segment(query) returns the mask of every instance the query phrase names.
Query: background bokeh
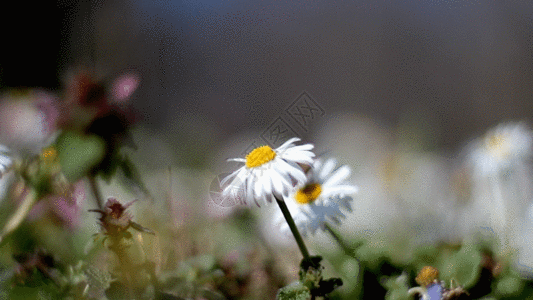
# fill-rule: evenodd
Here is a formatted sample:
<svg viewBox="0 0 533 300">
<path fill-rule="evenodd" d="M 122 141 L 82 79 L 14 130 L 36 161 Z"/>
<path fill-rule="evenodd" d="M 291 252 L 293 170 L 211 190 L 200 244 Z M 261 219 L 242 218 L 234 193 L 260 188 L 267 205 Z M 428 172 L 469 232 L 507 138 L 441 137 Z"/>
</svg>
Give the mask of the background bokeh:
<svg viewBox="0 0 533 300">
<path fill-rule="evenodd" d="M 360 187 L 351 212 L 338 230 L 350 242 L 368 239 L 358 256 L 376 263 L 374 274 L 399 275 L 402 270 L 415 275 L 421 263 L 413 258 L 418 246 L 441 242 L 454 249 L 476 226 L 495 225 L 489 213 L 480 211 L 492 200 L 486 181 L 476 182 L 466 159 L 477 144 L 471 142 L 499 122 L 513 120 L 533 122 L 533 3 L 529 1 L 449 0 L 266 1 L 250 0 L 193 0 L 61 1 L 33 3 L 14 2 L 8 18 L 2 18 L 3 41 L 0 59 L 0 90 L 21 87 L 42 87 L 63 96 L 69 73 L 81 66 L 92 68 L 107 87 L 118 76 L 132 72 L 140 77 L 140 86 L 124 106 L 133 109 L 136 122 L 131 134 L 137 150 L 125 150 L 137 167 L 150 195 L 145 197 L 137 190 L 120 188 L 118 182 L 101 183 L 104 197 L 113 195 L 123 202 L 141 198 L 133 209 L 135 220 L 162 234 L 155 239 L 152 256 L 161 270 L 169 270 L 192 258 L 204 255 L 231 270 L 238 270 L 235 281 L 247 278 L 244 285 L 249 287 L 249 299 L 275 294 L 278 288 L 296 279 L 299 256 L 291 237 L 284 237 L 272 229 L 271 213 L 277 206 L 249 210 L 212 201 L 218 177 L 236 168 L 225 159 L 240 156 L 263 142 L 278 144 L 293 135 L 315 144 L 318 156 L 332 156 L 352 168 L 351 183 Z M 533 264 L 530 239 L 533 217 L 530 165 L 521 161 L 521 180 L 508 185 L 525 192 L 516 197 L 510 189 L 504 195 L 519 215 L 513 216 L 512 245 L 526 251 L 516 257 L 531 277 Z M 357 262 L 344 256 L 329 235 L 321 233 L 307 239 L 313 253 L 323 253 L 327 272 L 342 276 L 347 284 L 342 293 L 349 299 L 358 295 Z M 88 192 L 88 200 L 82 203 L 81 231 L 75 238 L 76 251 L 69 252 L 69 242 L 59 243 L 54 231 L 45 236 L 52 252 L 70 254 L 60 258 L 67 262 L 80 259 L 88 237 L 98 230 L 94 216 L 87 212 L 95 203 Z M 230 277 L 219 289 L 229 295 L 236 289 Z M 378 265 L 387 260 L 398 269 L 384 273 Z M 282 137 L 270 134 L 278 127 L 289 131 Z M 277 261 L 272 270 L 261 258 Z M 383 294 L 382 282 L 370 281 Z M 2 259 L 10 261 L 12 256 L 5 252 Z"/>
<path fill-rule="evenodd" d="M 453 150 L 474 134 L 478 134 L 501 120 L 530 118 L 532 112 L 533 28 L 532 24 L 533 6 L 530 1 L 366 1 L 207 1 L 57 1 L 38 4 L 27 10 L 21 2 L 13 11 L 16 21 L 3 20 L 5 32 L 0 78 L 3 86 L 44 86 L 54 89 L 60 86 L 60 76 L 74 64 L 93 64 L 102 77 L 110 77 L 126 69 L 134 69 L 141 74 L 142 82 L 133 103 L 150 129 L 164 136 L 185 159 L 176 158 L 181 165 L 199 166 L 229 137 L 249 129 L 263 131 L 303 92 L 307 91 L 324 109 L 328 117 L 339 111 L 356 112 L 395 127 L 406 114 L 417 114 L 435 134 L 434 146 Z M 192 150 L 201 156 L 195 159 L 183 154 Z M 309 137 L 306 131 L 298 133 Z"/>
</svg>

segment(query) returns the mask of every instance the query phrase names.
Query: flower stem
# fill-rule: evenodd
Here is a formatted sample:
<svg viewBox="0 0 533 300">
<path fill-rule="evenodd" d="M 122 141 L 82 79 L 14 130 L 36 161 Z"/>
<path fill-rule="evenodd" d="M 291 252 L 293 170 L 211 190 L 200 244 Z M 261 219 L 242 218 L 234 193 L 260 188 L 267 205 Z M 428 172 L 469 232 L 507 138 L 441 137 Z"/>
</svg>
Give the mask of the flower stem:
<svg viewBox="0 0 533 300">
<path fill-rule="evenodd" d="M 100 210 L 102 209 L 104 205 L 104 201 L 102 197 L 96 181 L 96 177 L 91 175 L 89 176 L 88 177 L 89 183 L 91 187 L 92 192 L 94 196 L 98 206 Z"/>
<path fill-rule="evenodd" d="M 285 218 L 294 237 L 302 254 L 304 259 L 309 259 L 310 257 L 309 253 L 303 240 L 289 211 L 284 201 L 280 199 L 276 196 L 274 196 Z"/>
<path fill-rule="evenodd" d="M 348 255 L 353 256 L 353 250 L 348 244 L 342 237 L 341 238 L 339 234 L 334 228 L 333 229 L 329 223 L 325 223 L 325 227 L 326 231 L 330 233 L 333 238 L 344 252 Z"/>
<path fill-rule="evenodd" d="M 0 233 L 0 244 L 4 238 L 15 230 L 22 222 L 26 217 L 37 200 L 37 196 L 34 190 L 28 189 L 23 192 L 24 196 L 22 202 L 8 221 Z"/>
</svg>

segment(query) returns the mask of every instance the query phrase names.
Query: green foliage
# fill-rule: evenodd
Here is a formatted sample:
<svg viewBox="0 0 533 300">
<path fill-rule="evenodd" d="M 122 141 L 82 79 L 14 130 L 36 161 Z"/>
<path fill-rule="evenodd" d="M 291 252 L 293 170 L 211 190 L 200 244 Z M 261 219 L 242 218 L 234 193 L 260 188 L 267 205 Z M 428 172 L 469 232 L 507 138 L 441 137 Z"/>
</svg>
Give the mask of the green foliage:
<svg viewBox="0 0 533 300">
<path fill-rule="evenodd" d="M 327 299 L 328 294 L 332 293 L 334 290 L 343 285 L 342 279 L 338 278 L 323 279 L 322 274 L 322 270 L 323 268 L 320 263 L 323 257 L 319 256 L 312 256 L 306 259 L 305 257 L 301 262 L 299 274 L 300 280 L 297 282 L 283 288 L 278 291 L 277 299 L 294 299 L 292 300 L 301 299 L 318 299 Z"/>
<path fill-rule="evenodd" d="M 303 285 L 300 281 L 296 281 L 280 289 L 276 297 L 277 300 L 308 300 L 312 299 L 311 292 L 307 286 Z"/>
<path fill-rule="evenodd" d="M 59 136 L 56 142 L 57 150 L 62 172 L 70 182 L 74 182 L 88 174 L 93 167 L 99 164 L 105 155 L 106 148 L 104 140 L 96 135 L 84 135 L 80 133 L 71 131 L 66 131 Z"/>
<path fill-rule="evenodd" d="M 513 274 L 510 274 L 499 280 L 496 284 L 496 292 L 499 296 L 506 297 L 515 296 L 520 295 L 523 289 L 525 283 L 522 279 L 517 276 Z"/>
<path fill-rule="evenodd" d="M 447 282 L 451 281 L 452 279 L 457 281 L 467 289 L 475 285 L 478 280 L 481 268 L 482 255 L 479 248 L 472 244 L 464 244 L 459 251 L 456 252 L 447 257 L 445 255 L 441 256 L 438 269 L 441 275 L 441 279 Z"/>
<path fill-rule="evenodd" d="M 407 274 L 403 274 L 396 277 L 392 277 L 384 278 L 384 285 L 387 290 L 387 293 L 384 300 L 410 300 L 413 298 L 408 295 L 409 286 L 408 282 L 408 278 Z"/>
<path fill-rule="evenodd" d="M 112 282 L 114 281 L 110 273 L 106 270 L 99 268 L 95 266 L 88 266 L 85 271 L 85 274 L 90 287 L 88 294 L 92 297 L 99 299 L 105 295 L 105 291 L 109 288 Z"/>
<path fill-rule="evenodd" d="M 188 260 L 182 261 L 176 269 L 164 272 L 158 277 L 161 285 L 161 290 L 168 295 L 178 295 L 183 297 L 195 299 L 199 297 L 210 300 L 225 300 L 224 296 L 213 288 L 222 278 L 224 274 L 217 266 L 215 257 L 211 255 L 201 255 Z"/>
</svg>

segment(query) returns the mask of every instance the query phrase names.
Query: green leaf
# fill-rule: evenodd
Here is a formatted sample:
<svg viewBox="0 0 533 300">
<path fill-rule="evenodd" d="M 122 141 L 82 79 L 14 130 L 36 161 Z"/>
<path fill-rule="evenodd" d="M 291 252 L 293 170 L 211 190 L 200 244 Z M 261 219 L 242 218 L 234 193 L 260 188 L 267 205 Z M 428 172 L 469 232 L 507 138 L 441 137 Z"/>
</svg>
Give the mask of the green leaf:
<svg viewBox="0 0 533 300">
<path fill-rule="evenodd" d="M 413 298 L 408 295 L 409 286 L 408 283 L 408 277 L 405 273 L 397 277 L 392 277 L 384 279 L 384 286 L 387 290 L 387 293 L 384 300 L 410 300 Z"/>
<path fill-rule="evenodd" d="M 309 289 L 298 281 L 298 282 L 291 283 L 291 284 L 280 289 L 276 297 L 277 300 L 310 300 L 311 298 L 311 293 Z"/>
<path fill-rule="evenodd" d="M 464 244 L 461 249 L 442 262 L 442 267 L 438 268 L 441 274 L 443 280 L 448 282 L 453 279 L 463 286 L 467 289 L 475 285 L 480 275 L 482 256 L 479 248 L 472 244 Z"/>
<path fill-rule="evenodd" d="M 506 276 L 500 280 L 498 282 L 496 286 L 496 293 L 501 296 L 505 297 L 509 297 L 516 296 L 520 295 L 524 287 L 525 282 L 514 274 L 509 274 L 511 275 Z"/>
<path fill-rule="evenodd" d="M 131 161 L 128 156 L 124 155 L 119 158 L 118 163 L 118 167 L 121 169 L 126 180 L 126 186 L 131 185 L 141 190 L 144 194 L 149 195 L 149 192 L 147 188 L 144 184 L 142 180 L 141 176 L 135 165 Z"/>
<path fill-rule="evenodd" d="M 68 131 L 61 134 L 58 138 L 56 144 L 59 159 L 62 170 L 62 172 L 70 182 L 74 182 L 88 174 L 90 170 L 101 162 L 105 155 L 105 141 L 96 135 L 85 135 L 72 131 Z"/>
</svg>

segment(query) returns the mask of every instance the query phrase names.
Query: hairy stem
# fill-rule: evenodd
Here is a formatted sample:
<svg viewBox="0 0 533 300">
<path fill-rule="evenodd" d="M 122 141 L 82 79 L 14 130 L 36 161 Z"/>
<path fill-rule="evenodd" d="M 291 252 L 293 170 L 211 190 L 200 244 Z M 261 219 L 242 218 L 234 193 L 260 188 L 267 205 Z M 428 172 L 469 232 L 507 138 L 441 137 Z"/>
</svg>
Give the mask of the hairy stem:
<svg viewBox="0 0 533 300">
<path fill-rule="evenodd" d="M 100 210 L 103 209 L 105 203 L 99 189 L 96 181 L 96 177 L 92 175 L 91 174 L 88 178 L 91 189 L 97 203 L 97 205 Z"/>
<path fill-rule="evenodd" d="M 279 199 L 276 195 L 275 197 L 277 202 L 285 218 L 294 237 L 302 254 L 304 259 L 309 259 L 310 257 L 309 253 L 300 233 L 299 232 L 293 219 L 284 201 Z"/>
</svg>

